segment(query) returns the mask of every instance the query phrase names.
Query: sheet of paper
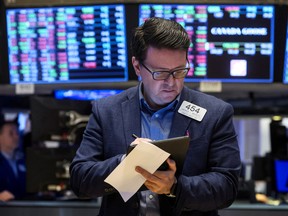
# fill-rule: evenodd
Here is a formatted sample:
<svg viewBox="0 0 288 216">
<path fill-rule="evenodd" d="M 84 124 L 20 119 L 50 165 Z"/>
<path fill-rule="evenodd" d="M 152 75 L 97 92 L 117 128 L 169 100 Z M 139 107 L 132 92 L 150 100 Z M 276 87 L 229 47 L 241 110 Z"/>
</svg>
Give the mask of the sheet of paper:
<svg viewBox="0 0 288 216">
<path fill-rule="evenodd" d="M 140 174 L 135 171 L 135 166 L 140 166 L 145 169 L 151 173 L 154 173 L 160 166 L 169 156 L 170 154 L 166 152 L 154 145 L 150 143 L 142 141 L 138 144 L 127 156 L 112 172 L 104 181 L 112 185 L 116 189 L 117 189 L 120 194 L 125 202 L 131 198 L 139 189 L 143 184 L 145 182 L 145 178 Z"/>
</svg>

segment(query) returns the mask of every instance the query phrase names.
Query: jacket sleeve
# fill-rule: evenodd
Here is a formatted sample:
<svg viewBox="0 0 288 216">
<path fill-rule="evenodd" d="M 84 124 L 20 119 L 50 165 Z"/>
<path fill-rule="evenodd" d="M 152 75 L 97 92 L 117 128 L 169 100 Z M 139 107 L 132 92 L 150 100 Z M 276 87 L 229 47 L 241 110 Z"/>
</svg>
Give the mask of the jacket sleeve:
<svg viewBox="0 0 288 216">
<path fill-rule="evenodd" d="M 70 184 L 72 189 L 77 196 L 84 198 L 90 198 L 102 196 L 105 194 L 111 193 L 116 191 L 113 187 L 108 184 L 104 182 L 105 178 L 112 172 L 121 161 L 124 151 L 123 149 L 121 155 L 120 151 L 111 150 L 111 155 L 105 155 L 106 149 L 110 146 L 114 145 L 115 139 L 107 140 L 103 136 L 103 130 L 102 119 L 105 118 L 105 114 L 99 112 L 99 110 L 103 110 L 103 107 L 99 107 L 97 103 L 95 102 L 92 108 L 92 113 L 87 124 L 85 131 L 83 135 L 83 139 L 70 166 Z"/>
</svg>

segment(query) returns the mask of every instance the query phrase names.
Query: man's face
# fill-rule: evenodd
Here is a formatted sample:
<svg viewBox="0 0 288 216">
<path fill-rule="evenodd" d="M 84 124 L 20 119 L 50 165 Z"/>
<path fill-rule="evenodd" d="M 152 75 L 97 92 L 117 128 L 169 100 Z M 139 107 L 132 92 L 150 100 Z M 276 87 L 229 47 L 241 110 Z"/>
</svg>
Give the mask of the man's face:
<svg viewBox="0 0 288 216">
<path fill-rule="evenodd" d="M 5 124 L 3 127 L 1 132 L 0 133 L 0 149 L 3 151 L 13 151 L 18 147 L 19 139 L 19 134 L 17 126 L 14 124 Z"/>
<path fill-rule="evenodd" d="M 168 78 L 164 80 L 154 80 L 151 73 L 137 60 L 133 56 L 132 61 L 136 74 L 141 77 L 143 84 L 143 94 L 145 99 L 150 106 L 155 109 L 158 109 L 168 104 L 174 100 L 182 90 L 184 85 L 184 78 L 179 79 L 175 79 L 172 75 Z M 147 56 L 143 63 L 146 67 L 152 71 L 171 71 L 175 69 L 184 68 L 186 67 L 186 52 L 181 50 L 159 49 L 153 47 L 149 47 L 147 51 Z"/>
</svg>

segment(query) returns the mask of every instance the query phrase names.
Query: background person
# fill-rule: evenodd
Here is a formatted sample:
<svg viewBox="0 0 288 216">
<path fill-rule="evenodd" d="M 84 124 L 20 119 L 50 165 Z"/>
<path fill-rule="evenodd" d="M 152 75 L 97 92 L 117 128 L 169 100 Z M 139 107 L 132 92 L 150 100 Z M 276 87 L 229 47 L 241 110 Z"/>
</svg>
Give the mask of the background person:
<svg viewBox="0 0 288 216">
<path fill-rule="evenodd" d="M 22 199 L 25 194 L 25 185 L 26 187 L 25 178 L 26 171 L 23 155 L 18 153 L 19 139 L 19 135 L 17 119 L 9 121 L 5 120 L 4 116 L 0 114 L 0 200 L 5 201 L 16 199 Z"/>
<path fill-rule="evenodd" d="M 142 80 L 137 87 L 133 87 L 117 95 L 102 99 L 94 102 L 90 118 L 83 136 L 82 142 L 71 165 L 71 187 L 79 197 L 92 197 L 103 196 L 99 215 L 123 215 L 127 216 L 150 215 L 161 215 L 165 216 L 174 215 L 217 215 L 217 209 L 229 206 L 236 198 L 238 183 L 238 177 L 241 165 L 237 140 L 232 120 L 233 114 L 232 106 L 214 97 L 184 87 L 184 78 L 189 70 L 190 66 L 187 59 L 187 54 L 190 43 L 188 35 L 182 26 L 176 22 L 159 18 L 151 18 L 135 30 L 131 45 L 133 53 L 132 62 L 135 72 Z M 138 143 L 141 138 L 134 140 L 132 134 L 151 139 L 156 140 L 186 135 L 190 135 L 190 144 L 182 171 L 177 174 L 177 165 L 172 159 L 166 159 L 169 166 L 168 171 L 158 171 L 150 173 L 140 167 L 135 170 L 146 178 L 145 186 L 148 190 L 138 192 L 125 203 L 122 198 L 104 179 L 116 168 L 125 156 L 128 146 L 132 143 Z M 186 114 L 180 111 L 184 109 L 188 109 Z"/>
</svg>

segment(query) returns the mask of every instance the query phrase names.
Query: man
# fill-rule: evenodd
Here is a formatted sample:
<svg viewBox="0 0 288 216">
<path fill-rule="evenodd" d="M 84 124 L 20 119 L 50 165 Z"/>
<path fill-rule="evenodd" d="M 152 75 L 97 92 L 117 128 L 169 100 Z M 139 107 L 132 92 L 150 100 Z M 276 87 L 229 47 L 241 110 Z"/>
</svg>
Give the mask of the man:
<svg viewBox="0 0 288 216">
<path fill-rule="evenodd" d="M 19 158 L 19 154 L 16 153 L 19 143 L 19 136 L 17 119 L 12 121 L 5 120 L 4 116 L 0 114 L 0 201 L 8 201 L 14 199 L 20 199 L 24 197 L 25 191 L 25 176 L 26 170 L 24 160 Z"/>
<path fill-rule="evenodd" d="M 135 30 L 131 45 L 133 53 L 132 62 L 136 73 L 142 80 L 138 87 L 133 87 L 118 95 L 99 100 L 94 102 L 92 113 L 83 136 L 83 140 L 71 165 L 71 185 L 76 194 L 81 197 L 92 197 L 103 196 L 99 215 L 123 215 L 127 216 L 146 215 L 217 215 L 217 209 L 229 206 L 234 200 L 237 193 L 238 177 L 241 166 L 237 141 L 232 121 L 233 111 L 232 106 L 214 97 L 184 87 L 184 78 L 189 70 L 189 63 L 187 59 L 187 54 L 190 43 L 189 37 L 181 25 L 175 22 L 159 18 L 151 18 Z M 142 139 L 147 138 L 156 140 L 175 137 L 189 135 L 191 140 L 183 168 L 182 173 L 176 176 L 177 164 L 171 159 L 166 159 L 169 166 L 168 171 L 158 171 L 150 173 L 140 167 L 134 169 L 146 178 L 145 186 L 149 190 L 139 191 L 125 203 L 119 194 L 109 185 L 103 181 L 119 164 L 125 156 L 126 150 L 132 142 L 137 144 Z M 143 137 L 134 141 L 130 134 L 134 134 Z M 186 114 L 180 111 L 184 103 L 184 108 L 189 109 Z"/>
</svg>

